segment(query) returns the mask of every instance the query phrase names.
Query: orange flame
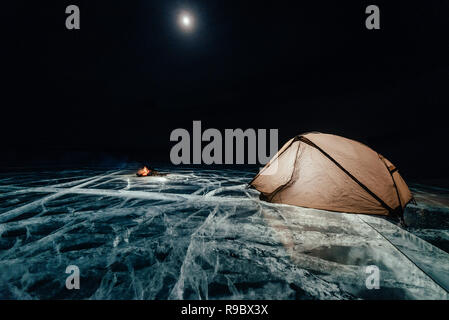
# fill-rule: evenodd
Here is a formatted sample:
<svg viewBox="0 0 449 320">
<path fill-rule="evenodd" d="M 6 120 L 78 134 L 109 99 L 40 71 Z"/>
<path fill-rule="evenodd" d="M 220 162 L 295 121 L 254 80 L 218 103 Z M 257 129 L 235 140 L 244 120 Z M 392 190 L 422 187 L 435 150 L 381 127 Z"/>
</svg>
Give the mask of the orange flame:
<svg viewBox="0 0 449 320">
<path fill-rule="evenodd" d="M 137 172 L 137 176 L 142 177 L 149 176 L 147 175 L 151 172 L 145 165 L 143 168 L 138 170 Z"/>
</svg>

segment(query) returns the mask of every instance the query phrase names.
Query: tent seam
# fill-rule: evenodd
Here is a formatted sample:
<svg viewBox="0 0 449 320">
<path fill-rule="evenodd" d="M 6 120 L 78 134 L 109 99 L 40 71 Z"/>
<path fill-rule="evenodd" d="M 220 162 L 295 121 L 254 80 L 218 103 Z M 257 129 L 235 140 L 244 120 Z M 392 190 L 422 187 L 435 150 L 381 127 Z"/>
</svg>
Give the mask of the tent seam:
<svg viewBox="0 0 449 320">
<path fill-rule="evenodd" d="M 397 185 L 393 176 L 393 173 L 399 170 L 397 168 L 396 166 L 391 172 L 390 170 L 387 165 L 387 164 L 384 159 L 385 159 L 382 155 L 378 154 L 379 156 L 379 158 L 384 164 L 392 179 L 396 192 L 399 203 L 399 205 L 402 215 L 403 213 L 403 208 L 402 203 Z"/>
<path fill-rule="evenodd" d="M 276 158 L 274 158 L 269 162 L 275 161 L 284 153 L 288 150 L 295 141 L 297 141 L 296 136 L 294 139 L 290 139 L 292 140 L 288 146 L 279 154 L 276 154 Z M 261 174 L 263 172 L 267 169 L 268 169 L 269 165 L 267 168 L 266 165 L 248 184 L 248 186 L 249 188 L 252 184 Z M 271 167 L 271 164 L 270 165 Z"/>
<path fill-rule="evenodd" d="M 298 144 L 297 153 L 296 151 L 295 157 L 295 161 L 293 167 L 292 173 L 290 177 L 289 181 L 284 184 L 280 186 L 274 191 L 271 193 L 269 197 L 270 201 L 281 191 L 288 186 L 291 182 L 292 181 L 296 166 L 296 165 L 298 158 L 298 153 L 300 148 L 300 144 Z M 293 142 L 297 141 L 299 141 L 295 138 L 290 145 L 286 150 L 290 148 L 292 146 Z"/>
<path fill-rule="evenodd" d="M 306 143 L 315 148 L 319 151 L 330 160 L 348 176 L 354 181 L 363 189 L 376 200 L 378 201 L 380 205 L 386 209 L 389 213 L 389 214 L 393 214 L 393 209 L 387 204 L 378 196 L 366 186 L 362 183 L 347 170 L 339 163 L 332 157 L 326 152 L 310 140 L 302 136 L 298 136 L 298 140 L 302 141 L 302 142 Z"/>
</svg>

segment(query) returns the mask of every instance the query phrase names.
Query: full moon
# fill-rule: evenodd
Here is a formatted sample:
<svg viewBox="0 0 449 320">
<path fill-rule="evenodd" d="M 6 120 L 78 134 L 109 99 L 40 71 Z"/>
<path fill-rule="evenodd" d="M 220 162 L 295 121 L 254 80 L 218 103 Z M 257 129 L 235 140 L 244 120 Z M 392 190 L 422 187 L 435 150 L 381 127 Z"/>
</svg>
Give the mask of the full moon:
<svg viewBox="0 0 449 320">
<path fill-rule="evenodd" d="M 186 16 L 184 16 L 183 19 L 183 25 L 187 27 L 188 26 L 189 26 L 191 22 L 190 17 Z"/>
<path fill-rule="evenodd" d="M 179 24 L 182 29 L 186 31 L 190 31 L 193 29 L 194 25 L 194 19 L 192 15 L 190 13 L 186 12 L 182 12 L 179 16 Z"/>
</svg>

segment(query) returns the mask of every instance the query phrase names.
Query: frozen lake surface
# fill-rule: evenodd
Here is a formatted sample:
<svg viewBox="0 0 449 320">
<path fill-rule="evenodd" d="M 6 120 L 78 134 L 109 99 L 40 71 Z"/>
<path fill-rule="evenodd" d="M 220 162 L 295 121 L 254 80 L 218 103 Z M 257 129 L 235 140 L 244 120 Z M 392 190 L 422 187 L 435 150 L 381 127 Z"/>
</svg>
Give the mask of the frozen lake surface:
<svg viewBox="0 0 449 320">
<path fill-rule="evenodd" d="M 115 170 L 91 169 L 67 170 L 34 170 L 0 173 L 0 299 L 7 299 L 448 299 L 449 277 L 449 190 L 419 185 L 411 186 L 418 204 L 408 206 L 406 214 L 407 230 L 381 217 L 330 212 L 261 202 L 257 191 L 245 187 L 255 174 L 254 170 L 217 170 L 165 168 L 170 174 L 164 177 L 135 177 L 135 169 Z M 78 265 L 81 275 L 80 290 L 68 290 L 65 286 L 68 265 Z M 380 288 L 371 290 L 366 288 L 366 266 L 376 265 L 380 271 Z"/>
</svg>

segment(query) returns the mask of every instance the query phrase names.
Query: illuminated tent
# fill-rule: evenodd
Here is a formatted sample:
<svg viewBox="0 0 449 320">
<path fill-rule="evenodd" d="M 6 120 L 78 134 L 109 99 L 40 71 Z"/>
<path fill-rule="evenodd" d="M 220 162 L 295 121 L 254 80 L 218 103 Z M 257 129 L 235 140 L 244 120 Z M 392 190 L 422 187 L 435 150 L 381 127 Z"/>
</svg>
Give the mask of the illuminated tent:
<svg viewBox="0 0 449 320">
<path fill-rule="evenodd" d="M 395 166 L 387 159 L 362 143 L 335 135 L 314 132 L 298 136 L 288 141 L 249 184 L 261 192 L 261 198 L 270 202 L 287 204 L 319 209 L 342 212 L 387 215 L 401 215 L 405 207 L 413 198 L 408 187 Z"/>
</svg>

